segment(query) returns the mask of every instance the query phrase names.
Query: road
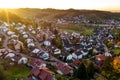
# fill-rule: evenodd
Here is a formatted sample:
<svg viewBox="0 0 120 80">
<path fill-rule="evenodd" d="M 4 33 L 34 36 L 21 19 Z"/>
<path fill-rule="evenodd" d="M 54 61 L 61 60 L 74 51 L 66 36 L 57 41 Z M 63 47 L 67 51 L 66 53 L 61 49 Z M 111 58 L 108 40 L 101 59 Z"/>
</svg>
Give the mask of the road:
<svg viewBox="0 0 120 80">
<path fill-rule="evenodd" d="M 39 49 L 41 49 L 41 46 L 37 39 L 31 34 L 29 34 L 31 33 L 27 31 L 27 33 L 33 40 L 34 38 L 35 44 Z"/>
<path fill-rule="evenodd" d="M 28 35 L 33 39 L 34 39 L 35 42 L 37 47 L 41 50 L 42 50 L 41 45 L 44 43 L 39 43 L 37 39 L 31 34 L 29 33 L 31 32 L 27 32 Z M 63 62 L 61 61 L 50 54 L 49 53 L 50 57 L 50 60 L 58 62 Z"/>
<path fill-rule="evenodd" d="M 4 43 L 3 41 L 3 46 L 4 48 L 8 48 L 7 43 L 8 45 L 8 39 L 9 41 L 10 37 L 8 37 L 5 33 L 0 31 L 0 35 L 1 33 L 4 37 L 5 35 Z"/>
<path fill-rule="evenodd" d="M 45 61 L 39 58 L 35 58 L 25 54 L 21 53 L 18 51 L 13 51 L 14 53 L 19 54 L 23 57 L 25 57 L 31 59 L 37 59 L 42 61 L 47 64 L 54 64 L 56 62 L 51 62 Z M 11 38 L 4 33 L 5 32 L 0 32 L 1 35 L 5 36 L 5 38 L 2 46 L 5 48 L 8 48 L 7 43 L 8 45 L 8 40 Z M 41 49 L 40 44 L 34 36 L 33 36 L 28 32 L 27 32 L 31 38 L 32 38 L 36 41 L 36 45 L 37 45 L 39 49 Z M 57 61 L 62 62 L 51 55 L 50 56 L 50 60 L 51 60 Z"/>
</svg>

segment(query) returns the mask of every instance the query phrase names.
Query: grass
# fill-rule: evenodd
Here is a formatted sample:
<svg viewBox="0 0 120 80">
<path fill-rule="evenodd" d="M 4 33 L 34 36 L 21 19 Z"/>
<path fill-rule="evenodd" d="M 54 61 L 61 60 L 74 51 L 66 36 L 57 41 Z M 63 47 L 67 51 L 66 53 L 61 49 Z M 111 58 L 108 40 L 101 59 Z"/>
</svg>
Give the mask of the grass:
<svg viewBox="0 0 120 80">
<path fill-rule="evenodd" d="M 12 65 L 14 66 L 7 64 L 9 63 L 5 61 L 7 60 L 1 59 L 0 60 L 0 71 L 4 72 L 2 74 L 6 75 L 5 76 L 5 80 L 15 80 L 15 78 L 20 79 L 24 78 L 28 76 L 29 76 L 30 72 L 31 69 L 25 65 L 21 64 L 17 65 L 19 64 Z M 5 65 L 7 65 L 7 69 L 5 69 Z M 1 72 L 0 74 L 1 76 Z M 1 79 L 0 78 L 0 80 L 1 80 Z"/>
<path fill-rule="evenodd" d="M 25 78 L 25 77 L 29 76 L 30 72 L 30 68 L 29 68 L 25 65 L 15 65 L 10 67 L 8 67 L 10 68 L 6 70 L 5 73 L 7 77 L 7 80 L 12 80 L 16 78 L 21 79 L 21 78 Z"/>
<path fill-rule="evenodd" d="M 78 24 L 61 24 L 63 25 L 60 24 L 58 25 L 57 25 L 60 29 L 60 31 L 66 31 L 71 33 L 74 32 L 79 33 L 83 33 L 85 35 L 93 35 L 93 27 L 91 27 L 84 25 L 80 24 L 82 25 Z"/>
<path fill-rule="evenodd" d="M 84 35 L 93 35 L 93 29 L 85 29 L 83 32 Z"/>
<path fill-rule="evenodd" d="M 57 80 L 68 80 L 68 78 L 62 75 L 58 74 L 55 75 Z"/>
<path fill-rule="evenodd" d="M 120 53 L 120 49 L 113 49 L 112 51 L 117 55 L 119 55 Z"/>
</svg>

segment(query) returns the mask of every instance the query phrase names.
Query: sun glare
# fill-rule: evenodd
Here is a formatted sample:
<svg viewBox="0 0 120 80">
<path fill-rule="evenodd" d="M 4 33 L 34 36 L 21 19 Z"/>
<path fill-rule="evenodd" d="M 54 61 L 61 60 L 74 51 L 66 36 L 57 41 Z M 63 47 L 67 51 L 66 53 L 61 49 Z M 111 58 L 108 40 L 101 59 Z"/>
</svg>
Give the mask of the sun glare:
<svg viewBox="0 0 120 80">
<path fill-rule="evenodd" d="M 9 0 L 1 0 L 3 1 L 0 0 L 0 7 L 3 8 L 7 8 L 12 7 L 11 3 L 9 3 Z"/>
<path fill-rule="evenodd" d="M 120 8 L 120 0 L 0 0 L 0 8 L 27 8 L 25 7 L 30 8 L 50 8 L 63 9 L 67 9 L 71 8 L 78 9 L 110 9 L 108 8 L 113 9 L 113 8 L 116 9 Z"/>
</svg>

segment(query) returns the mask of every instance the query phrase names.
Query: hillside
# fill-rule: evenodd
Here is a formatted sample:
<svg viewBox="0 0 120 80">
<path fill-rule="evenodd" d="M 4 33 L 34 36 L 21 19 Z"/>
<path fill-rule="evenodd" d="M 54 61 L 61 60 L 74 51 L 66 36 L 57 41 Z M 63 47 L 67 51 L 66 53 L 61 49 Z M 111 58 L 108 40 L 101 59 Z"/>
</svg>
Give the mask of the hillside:
<svg viewBox="0 0 120 80">
<path fill-rule="evenodd" d="M 11 10 L 4 9 L 0 9 L 0 20 L 10 23 L 13 22 L 22 22 L 26 24 L 28 24 L 29 23 L 27 19 L 24 18 L 20 15 L 16 14 L 12 12 L 11 11 Z"/>
<path fill-rule="evenodd" d="M 85 16 L 88 20 L 94 20 L 92 19 L 97 20 L 102 20 L 113 19 L 117 19 L 117 21 L 120 17 L 120 13 L 110 12 L 104 11 L 90 10 L 77 10 L 71 9 L 67 10 L 63 10 L 49 9 L 37 9 L 23 8 L 25 9 L 19 8 L 21 9 L 12 9 L 12 12 L 17 13 L 15 14 L 22 15 L 20 16 L 27 18 L 25 17 L 30 18 L 31 18 L 35 17 L 43 19 L 52 20 L 62 18 L 67 18 L 71 19 L 73 17 L 81 15 Z"/>
<path fill-rule="evenodd" d="M 116 20 L 120 20 L 120 13 L 111 12 L 105 11 L 89 10 L 76 10 L 72 9 L 64 10 L 48 9 L 44 9 L 30 8 L 21 8 L 17 9 L 7 9 L 9 10 L 0 9 L 0 19 L 9 22 L 7 21 L 12 22 L 19 22 L 30 23 L 30 20 L 27 19 L 32 19 L 32 20 L 36 18 L 39 19 L 44 20 L 48 20 L 52 21 L 60 19 L 64 19 L 63 20 L 72 22 L 73 21 L 78 21 L 83 22 L 81 21 L 85 22 L 85 21 L 87 22 L 88 20 L 92 22 L 95 21 L 102 22 L 104 20 L 109 20 L 113 19 Z"/>
</svg>

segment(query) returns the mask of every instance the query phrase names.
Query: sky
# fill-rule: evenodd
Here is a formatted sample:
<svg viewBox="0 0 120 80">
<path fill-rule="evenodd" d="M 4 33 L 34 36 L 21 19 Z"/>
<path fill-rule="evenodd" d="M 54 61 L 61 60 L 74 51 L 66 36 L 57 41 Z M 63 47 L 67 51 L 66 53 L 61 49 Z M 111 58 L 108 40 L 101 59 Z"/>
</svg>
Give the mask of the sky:
<svg viewBox="0 0 120 80">
<path fill-rule="evenodd" d="M 0 0 L 0 8 L 48 8 L 63 9 L 67 9 L 71 8 L 78 9 L 92 9 L 103 10 L 107 9 L 105 10 L 120 10 L 120 0 Z"/>
</svg>

